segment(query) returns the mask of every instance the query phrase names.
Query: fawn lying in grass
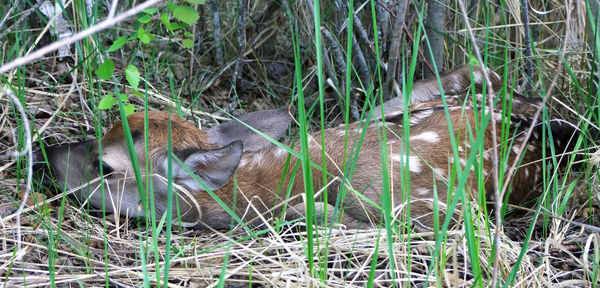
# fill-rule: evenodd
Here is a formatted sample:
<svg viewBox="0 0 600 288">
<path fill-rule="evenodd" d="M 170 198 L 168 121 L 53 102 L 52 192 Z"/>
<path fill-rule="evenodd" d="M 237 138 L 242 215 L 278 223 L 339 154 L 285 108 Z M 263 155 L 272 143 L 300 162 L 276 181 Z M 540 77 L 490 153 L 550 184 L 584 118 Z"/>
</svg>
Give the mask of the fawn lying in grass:
<svg viewBox="0 0 600 288">
<path fill-rule="evenodd" d="M 494 201 L 490 172 L 492 168 L 492 131 L 489 124 L 485 130 L 481 129 L 481 114 L 488 109 L 476 103 L 464 103 L 464 96 L 447 96 L 448 110 L 441 103 L 439 88 L 430 81 L 415 84 L 414 93 L 416 100 L 410 111 L 399 111 L 397 103 L 386 103 L 385 118 L 378 112 L 371 123 L 357 123 L 324 130 L 325 147 L 321 147 L 320 131 L 309 136 L 309 150 L 313 164 L 314 188 L 316 192 L 327 185 L 328 204 L 335 205 L 342 184 L 348 193 L 339 206 L 344 210 L 342 222 L 352 228 L 381 221 L 381 193 L 391 193 L 396 215 L 402 212 L 407 202 L 403 196 L 407 191 L 413 220 L 430 226 L 434 204 L 434 187 L 438 197 L 438 204 L 442 211 L 448 201 L 449 180 L 458 168 L 469 174 L 464 191 L 476 200 Z M 262 223 L 255 217 L 271 212 L 278 216 L 284 206 L 291 207 L 288 212 L 293 218 L 302 215 L 304 186 L 301 168 L 296 168 L 299 161 L 290 151 L 298 152 L 301 146 L 296 142 L 289 151 L 271 143 L 239 122 L 244 122 L 274 139 L 284 136 L 291 120 L 287 110 L 280 109 L 249 113 L 235 121 L 230 121 L 207 130 L 201 130 L 175 115 L 171 115 L 172 153 L 186 165 L 173 160 L 173 180 L 176 185 L 173 210 L 181 225 L 225 229 L 231 226 L 232 212 L 245 222 Z M 133 216 L 144 216 L 145 212 L 125 140 L 122 124 L 118 123 L 102 139 L 102 160 L 99 161 L 97 140 L 46 148 L 47 159 L 57 182 L 69 189 L 81 187 L 75 194 L 82 200 L 88 199 L 91 206 L 100 207 L 105 200 L 107 211 Z M 167 210 L 167 162 L 168 112 L 148 112 L 148 130 L 144 130 L 144 112 L 131 114 L 128 120 L 144 185 L 147 200 L 149 191 L 153 191 L 154 210 L 159 218 Z M 537 196 L 535 186 L 541 181 L 543 150 L 553 144 L 557 154 L 569 149 L 574 130 L 557 119 L 536 125 L 524 152 L 522 165 L 514 175 L 508 203 L 525 203 Z M 499 108 L 495 113 L 499 146 L 501 170 L 515 159 L 538 104 L 516 96 L 511 114 L 503 117 Z M 458 93 L 471 84 L 471 75 L 467 67 L 449 72 L 440 79 L 447 94 Z M 391 184 L 389 190 L 383 190 L 383 161 L 387 161 Z M 327 182 L 323 182 L 321 166 L 322 148 L 326 151 Z M 101 166 L 104 174 L 105 198 L 101 196 L 98 180 Z M 410 131 L 406 140 L 403 119 L 404 113 L 410 113 Z M 542 141 L 543 130 L 549 127 L 554 141 Z M 473 80 L 478 86 L 483 82 L 480 69 L 475 69 Z M 382 159 L 382 134 L 386 136 L 387 159 Z M 344 162 L 353 167 L 352 177 L 344 177 Z M 456 146 L 453 150 L 450 131 L 454 134 Z M 349 138 L 347 149 L 344 154 L 346 132 Z M 145 132 L 148 138 L 147 152 L 144 147 Z M 221 200 L 221 205 L 211 196 L 212 192 Z M 361 146 L 354 140 L 363 137 Z M 493 75 L 494 82 L 500 82 L 497 76 Z M 223 204 L 232 210 L 227 211 Z"/>
</svg>

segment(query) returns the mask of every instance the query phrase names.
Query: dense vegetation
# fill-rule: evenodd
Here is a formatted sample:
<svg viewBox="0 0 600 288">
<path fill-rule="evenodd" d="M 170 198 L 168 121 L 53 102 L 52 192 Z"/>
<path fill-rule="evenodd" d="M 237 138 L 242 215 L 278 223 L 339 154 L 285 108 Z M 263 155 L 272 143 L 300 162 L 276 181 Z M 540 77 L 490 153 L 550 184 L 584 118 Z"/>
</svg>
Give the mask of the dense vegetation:
<svg viewBox="0 0 600 288">
<path fill-rule="evenodd" d="M 597 149 L 593 141 L 600 124 L 597 87 L 600 38 L 596 34 L 596 1 L 401 1 L 247 1 L 194 0 L 167 2 L 120 1 L 115 8 L 107 1 L 56 1 L 55 5 L 31 1 L 11 0 L 0 3 L 0 193 L 1 238 L 0 277 L 5 286 L 113 286 L 234 287 L 473 286 L 566 286 L 597 287 L 600 256 L 596 211 L 598 204 Z M 403 214 L 400 220 L 357 231 L 334 225 L 313 228 L 301 222 L 281 224 L 282 219 L 270 219 L 272 226 L 265 230 L 197 231 L 143 219 L 129 219 L 102 212 L 67 196 L 73 191 L 49 191 L 36 180 L 29 186 L 29 156 L 12 154 L 27 148 L 27 135 L 31 135 L 34 148 L 102 136 L 116 121 L 134 111 L 153 110 L 171 111 L 203 128 L 246 112 L 292 105 L 298 122 L 290 128 L 290 138 L 346 123 L 367 119 L 372 107 L 399 94 L 409 95 L 413 82 L 467 63 L 487 66 L 505 79 L 499 95 L 509 101 L 512 89 L 528 98 L 543 100 L 542 119 L 557 115 L 581 129 L 577 153 L 570 154 L 566 171 L 545 170 L 539 200 L 531 209 L 504 206 L 501 222 L 485 207 L 464 200 L 461 213 L 473 216 L 461 223 L 442 223 L 439 231 L 420 231 Z M 66 43 L 37 56 L 34 52 L 62 41 Z M 25 207 L 18 208 L 24 195 L 29 194 Z M 561 156 L 549 151 L 548 157 L 555 161 Z M 306 191 L 310 200 L 320 191 Z M 121 15 L 146 4 L 127 17 Z M 49 13 L 64 8 L 62 14 Z"/>
</svg>

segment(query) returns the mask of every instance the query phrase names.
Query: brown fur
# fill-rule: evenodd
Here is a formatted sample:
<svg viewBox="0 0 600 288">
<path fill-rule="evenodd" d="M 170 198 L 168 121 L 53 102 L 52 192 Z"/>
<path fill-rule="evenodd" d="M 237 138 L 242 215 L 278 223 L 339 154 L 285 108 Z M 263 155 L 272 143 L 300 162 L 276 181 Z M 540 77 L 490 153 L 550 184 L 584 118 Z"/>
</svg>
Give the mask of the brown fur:
<svg viewBox="0 0 600 288">
<path fill-rule="evenodd" d="M 328 183 L 327 196 L 329 205 L 335 205 L 344 175 L 344 163 L 349 163 L 354 154 L 352 148 L 355 140 L 364 136 L 351 180 L 343 184 L 349 192 L 342 205 L 344 213 L 342 222 L 352 227 L 381 220 L 381 211 L 364 201 L 364 196 L 380 206 L 383 193 L 381 135 L 386 135 L 392 198 L 396 215 L 404 210 L 406 203 L 404 194 L 408 193 L 412 218 L 428 226 L 432 223 L 434 184 L 438 194 L 442 217 L 447 203 L 448 180 L 454 168 L 463 170 L 474 144 L 470 140 L 483 136 L 483 146 L 474 165 L 482 165 L 483 176 L 470 171 L 465 190 L 476 201 L 483 194 L 486 200 L 493 200 L 491 176 L 492 163 L 491 152 L 492 144 L 490 127 L 481 136 L 476 133 L 476 119 L 481 113 L 481 105 L 471 103 L 463 109 L 463 101 L 471 101 L 460 97 L 448 97 L 448 112 L 458 146 L 458 155 L 453 155 L 447 117 L 439 99 L 416 104 L 410 113 L 410 123 L 403 123 L 403 113 L 399 112 L 385 118 L 386 123 L 375 121 L 363 129 L 364 123 L 354 123 L 347 126 L 328 129 L 324 131 L 328 182 L 323 181 L 322 173 L 318 167 L 322 162 L 321 133 L 312 133 L 309 145 L 313 167 L 314 190 L 319 191 Z M 225 129 L 200 130 L 179 117 L 171 115 L 172 150 L 189 164 L 196 174 L 214 183 L 214 193 L 239 216 L 245 221 L 256 219 L 258 215 L 271 211 L 278 215 L 281 211 L 292 172 L 299 160 L 275 145 L 245 142 L 243 155 L 240 142 L 242 126 L 234 129 L 236 135 L 228 135 Z M 117 124 L 103 138 L 103 162 L 115 172 L 106 187 L 114 192 L 124 187 L 124 197 L 121 204 L 108 210 L 142 217 L 139 196 L 128 158 L 121 124 Z M 188 190 L 191 194 L 178 193 L 182 218 L 185 223 L 222 229 L 230 227 L 231 217 L 210 195 L 196 184 L 185 180 L 187 174 L 176 174 L 174 181 Z M 95 172 L 85 175 L 82 171 L 98 171 L 100 163 L 95 162 L 96 141 L 51 148 L 48 159 L 58 172 L 59 183 L 68 177 L 67 185 L 71 188 L 99 175 Z M 551 144 L 541 142 L 542 125 L 537 125 L 523 160 L 523 167 L 514 174 L 509 203 L 521 204 L 537 196 L 533 188 L 540 182 L 542 147 Z M 168 113 L 149 111 L 148 128 L 150 167 L 141 173 L 166 175 L 166 145 L 168 134 Z M 510 123 L 509 135 L 517 134 L 511 147 L 518 147 L 531 120 L 527 113 L 536 109 L 538 104 L 515 95 L 520 104 L 510 118 L 497 118 L 498 141 L 505 141 L 500 138 L 503 122 Z M 304 187 L 302 169 L 298 168 L 291 186 L 291 196 L 288 205 L 294 218 L 302 215 Z M 145 163 L 144 140 L 144 113 L 133 113 L 127 120 L 133 133 L 139 163 Z M 575 132 L 570 127 L 557 123 L 550 123 L 555 137 L 564 141 L 556 143 L 558 154 L 569 147 L 568 140 Z M 166 209 L 166 186 L 157 175 L 153 177 L 157 213 L 162 214 Z M 252 114 L 247 117 L 266 133 L 276 138 L 282 135 L 281 128 L 262 122 L 260 114 Z M 285 122 L 285 114 L 269 111 L 273 121 Z M 501 155 L 506 155 L 511 164 L 517 155 L 512 148 Z M 100 206 L 103 200 L 96 195 L 89 200 L 93 206 Z M 409 139 L 403 138 L 403 125 L 411 125 Z M 73 179 L 63 171 L 70 166 L 76 169 Z M 236 172 L 233 176 L 217 170 L 226 168 Z M 349 136 L 348 149 L 344 152 L 346 129 Z M 300 152 L 300 145 L 297 141 L 293 146 L 295 152 Z M 72 161 L 64 161 L 66 153 L 71 153 Z M 407 173 L 410 178 L 410 190 L 405 183 Z M 79 197 L 89 197 L 88 192 L 80 192 Z M 226 153 L 240 153 L 237 158 Z M 283 175 L 288 160 L 287 174 Z M 260 219 L 252 224 L 261 224 Z"/>
</svg>

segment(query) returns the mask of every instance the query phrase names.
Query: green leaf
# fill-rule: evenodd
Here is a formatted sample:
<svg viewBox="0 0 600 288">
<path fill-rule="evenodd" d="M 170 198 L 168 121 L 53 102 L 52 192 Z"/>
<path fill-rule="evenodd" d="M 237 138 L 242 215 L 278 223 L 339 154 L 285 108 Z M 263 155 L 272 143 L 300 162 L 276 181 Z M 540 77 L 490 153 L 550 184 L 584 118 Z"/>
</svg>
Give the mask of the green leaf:
<svg viewBox="0 0 600 288">
<path fill-rule="evenodd" d="M 166 13 L 162 13 L 160 17 L 160 19 L 163 24 L 170 32 L 173 32 L 173 28 L 172 27 L 169 19 L 167 14 Z"/>
<path fill-rule="evenodd" d="M 151 18 L 149 15 L 144 15 L 139 18 L 138 17 L 138 22 L 145 24 L 150 22 Z"/>
<path fill-rule="evenodd" d="M 138 71 L 137 67 L 133 65 L 128 65 L 125 70 L 125 72 L 126 78 L 128 82 L 132 87 L 134 90 L 138 90 L 138 86 L 140 81 L 140 74 Z"/>
<path fill-rule="evenodd" d="M 108 59 L 100 65 L 96 71 L 97 76 L 104 80 L 108 80 L 112 77 L 115 67 L 114 68 L 114 63 L 112 60 Z"/>
<path fill-rule="evenodd" d="M 174 2 L 169 2 L 166 4 L 166 8 L 167 8 L 169 12 L 173 13 L 173 12 L 177 6 L 172 3 Z"/>
<path fill-rule="evenodd" d="M 185 36 L 189 38 L 193 38 L 193 34 L 191 32 L 187 31 L 184 32 L 184 36 Z"/>
<path fill-rule="evenodd" d="M 137 91 L 133 90 L 135 91 L 130 91 L 131 93 L 139 97 L 143 98 L 144 96 L 144 94 L 143 94 L 138 91 Z"/>
<path fill-rule="evenodd" d="M 132 104 L 128 104 L 124 106 L 125 114 L 127 116 L 128 116 L 134 113 L 135 111 L 135 106 Z"/>
<path fill-rule="evenodd" d="M 479 66 L 480 64 L 478 60 L 475 55 L 470 55 L 469 57 L 469 61 L 470 65 L 475 66 Z"/>
<path fill-rule="evenodd" d="M 187 24 L 181 24 L 174 22 L 170 24 L 172 25 L 171 26 L 173 30 L 174 31 L 175 31 L 181 28 L 185 28 L 183 27 Z"/>
<path fill-rule="evenodd" d="M 115 105 L 116 101 L 113 96 L 112 94 L 107 94 L 109 95 L 104 96 L 100 101 L 97 108 L 101 110 L 106 110 L 111 108 Z"/>
<path fill-rule="evenodd" d="M 206 2 L 206 0 L 185 0 L 189 3 L 193 5 L 200 4 L 200 5 L 204 5 Z"/>
<path fill-rule="evenodd" d="M 182 43 L 183 46 L 189 49 L 193 47 L 194 45 L 194 41 L 191 40 L 186 38 L 187 39 L 183 39 L 181 43 Z"/>
<path fill-rule="evenodd" d="M 116 40 L 113 43 L 107 50 L 108 53 L 113 52 L 119 49 L 127 42 L 127 38 L 125 36 L 121 36 L 123 37 L 120 37 Z"/>
<path fill-rule="evenodd" d="M 193 24 L 194 23 L 199 19 L 199 15 L 198 12 L 191 7 L 187 6 L 177 6 L 173 12 L 174 17 L 175 17 L 179 20 L 189 25 Z"/>
<path fill-rule="evenodd" d="M 128 101 L 128 99 L 127 94 L 120 93 L 119 97 L 122 102 L 124 102 Z"/>
<path fill-rule="evenodd" d="M 137 37 L 142 43 L 147 44 L 150 42 L 150 37 L 148 33 L 146 32 L 144 28 L 140 27 L 138 31 Z"/>
<path fill-rule="evenodd" d="M 566 208 L 567 203 L 569 202 L 568 200 L 570 199 L 575 187 L 576 187 L 577 183 L 577 179 L 575 179 L 567 188 L 565 193 L 564 194 L 562 201 L 558 209 L 557 210 L 557 215 L 561 216 L 564 212 Z M 563 186 L 563 188 L 563 193 L 565 190 Z"/>
<path fill-rule="evenodd" d="M 142 11 L 145 13 L 148 14 L 153 14 L 159 9 L 155 8 L 148 8 Z"/>
</svg>

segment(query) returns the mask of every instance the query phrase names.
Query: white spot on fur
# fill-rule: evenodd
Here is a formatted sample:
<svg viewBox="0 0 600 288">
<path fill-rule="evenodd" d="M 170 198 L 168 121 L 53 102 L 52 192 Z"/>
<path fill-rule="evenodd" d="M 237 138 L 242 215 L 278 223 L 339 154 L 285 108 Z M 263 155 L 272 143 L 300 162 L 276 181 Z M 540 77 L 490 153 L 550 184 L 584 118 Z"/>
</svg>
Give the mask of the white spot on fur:
<svg viewBox="0 0 600 288">
<path fill-rule="evenodd" d="M 421 171 L 421 164 L 420 160 L 418 156 L 409 156 L 409 168 L 411 172 L 416 173 L 420 173 Z"/>
<path fill-rule="evenodd" d="M 287 155 L 287 151 L 284 149 L 280 147 L 277 147 L 274 152 L 274 156 L 277 158 L 282 158 L 286 156 Z"/>
<path fill-rule="evenodd" d="M 434 174 L 439 177 L 444 178 L 446 178 L 446 170 L 441 168 L 433 168 Z"/>
<path fill-rule="evenodd" d="M 424 188 L 419 188 L 415 190 L 415 194 L 421 196 L 431 195 L 432 194 L 430 189 Z"/>
<path fill-rule="evenodd" d="M 478 71 L 477 72 L 473 72 L 474 83 L 483 83 L 482 74 L 482 72 Z M 478 95 L 480 95 L 479 93 Z"/>
<path fill-rule="evenodd" d="M 336 131 L 336 135 L 339 137 L 345 137 L 346 133 L 346 130 L 344 129 L 339 129 Z"/>
<path fill-rule="evenodd" d="M 527 145 L 527 147 L 528 151 L 533 152 L 537 149 L 536 148 L 535 146 L 530 144 L 531 145 Z"/>
<path fill-rule="evenodd" d="M 519 153 L 519 146 L 518 148 L 515 144 L 514 146 L 511 147 L 513 148 L 511 148 L 514 153 L 517 154 Z"/>
<path fill-rule="evenodd" d="M 465 167 L 467 163 L 467 161 L 465 159 L 461 158 L 459 158 L 459 162 L 461 166 Z M 471 165 L 470 170 L 472 171 L 476 170 L 475 169 L 474 165 Z"/>
<path fill-rule="evenodd" d="M 538 183 L 538 179 L 541 177 L 541 173 L 542 169 L 541 169 L 540 165 L 535 165 L 535 166 L 534 183 Z"/>
<path fill-rule="evenodd" d="M 490 114 L 490 111 L 494 113 L 493 116 L 494 114 L 494 119 L 497 121 L 502 121 L 502 114 L 496 111 L 492 111 L 488 108 L 485 109 L 485 114 Z"/>
<path fill-rule="evenodd" d="M 489 150 L 485 150 L 487 151 L 484 151 L 483 156 L 484 159 L 489 161 L 491 158 L 491 154 L 493 153 Z"/>
<path fill-rule="evenodd" d="M 524 168 L 524 173 L 526 178 L 530 177 L 529 176 L 529 168 Z"/>
<path fill-rule="evenodd" d="M 244 166 L 248 165 L 249 161 L 248 162 L 248 157 L 242 157 L 242 159 L 240 161 L 238 166 L 240 167 L 244 167 Z"/>
<path fill-rule="evenodd" d="M 436 133 L 431 131 L 427 131 L 410 137 L 410 141 L 422 141 L 431 143 L 435 143 L 439 141 L 439 135 Z"/>
<path fill-rule="evenodd" d="M 416 173 L 420 173 L 422 169 L 422 166 L 420 160 L 418 156 L 412 156 L 412 155 L 408 157 L 408 163 L 410 172 Z M 404 155 L 397 154 L 393 154 L 391 157 L 392 161 L 397 162 L 401 162 L 406 160 L 402 158 L 404 157 Z"/>
<path fill-rule="evenodd" d="M 263 156 L 262 153 L 255 153 L 252 157 L 252 165 L 255 166 L 260 166 L 263 160 Z"/>
</svg>

